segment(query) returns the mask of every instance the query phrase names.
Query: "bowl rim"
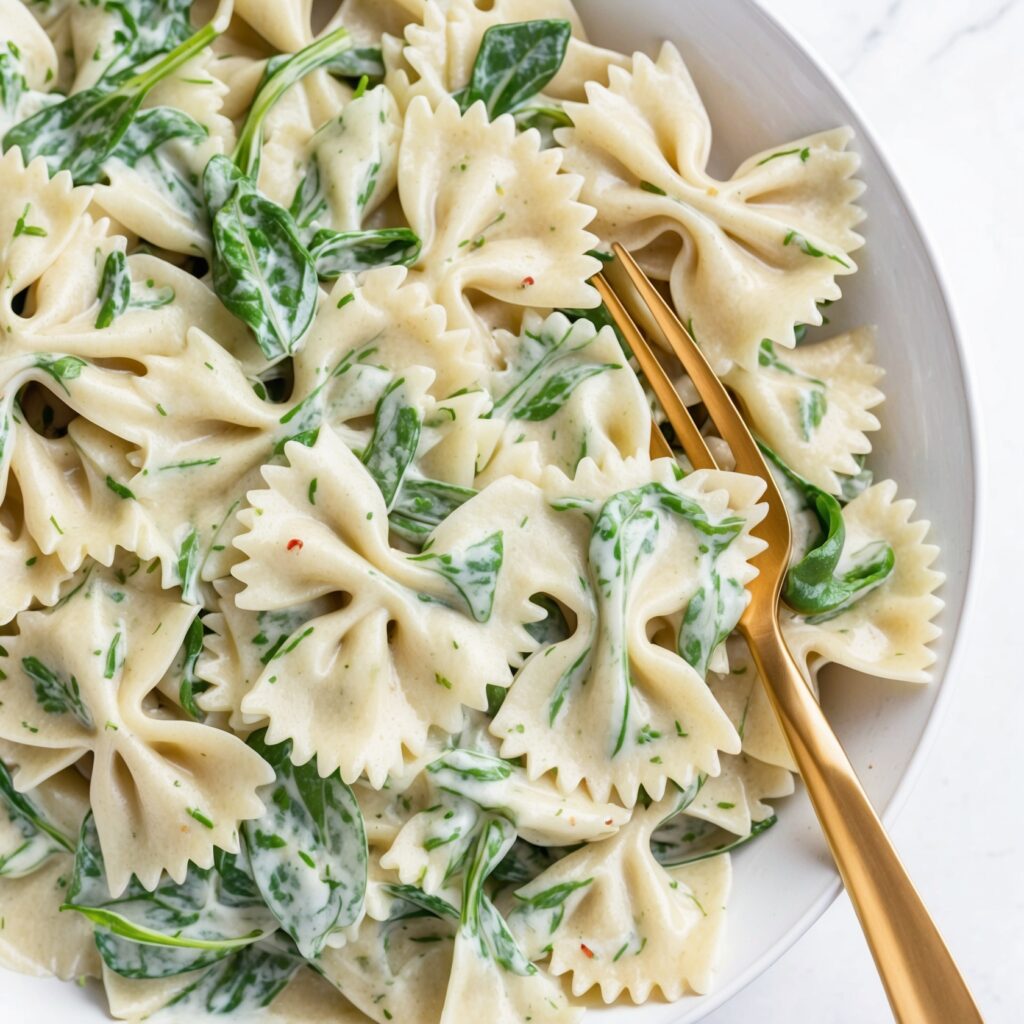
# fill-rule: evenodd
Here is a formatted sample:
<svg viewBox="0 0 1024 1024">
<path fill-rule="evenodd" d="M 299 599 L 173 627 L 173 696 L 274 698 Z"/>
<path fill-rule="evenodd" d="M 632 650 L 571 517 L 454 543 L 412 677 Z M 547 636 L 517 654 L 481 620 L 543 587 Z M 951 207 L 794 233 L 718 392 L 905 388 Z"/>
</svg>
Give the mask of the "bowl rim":
<svg viewBox="0 0 1024 1024">
<path fill-rule="evenodd" d="M 739 0 L 764 27 L 800 52 L 847 108 L 857 138 L 867 143 L 885 173 L 922 248 L 949 327 L 963 390 L 971 468 L 969 505 L 970 515 L 969 547 L 961 608 L 949 629 L 950 641 L 948 660 L 940 678 L 934 683 L 936 695 L 916 747 L 900 780 L 879 816 L 890 832 L 915 785 L 949 707 L 955 671 L 959 669 L 964 645 L 962 637 L 974 609 L 981 534 L 980 501 L 984 471 L 980 455 L 981 443 L 975 384 L 964 350 L 964 346 L 951 292 L 933 244 L 916 209 L 871 124 L 844 82 L 797 30 L 783 24 L 778 16 L 764 7 L 762 0 Z M 695 1024 L 726 1004 L 758 978 L 795 945 L 823 915 L 844 889 L 837 873 L 831 882 L 780 941 L 776 942 L 751 964 L 721 987 L 701 997 L 699 1007 L 684 1008 L 674 1020 Z"/>
</svg>

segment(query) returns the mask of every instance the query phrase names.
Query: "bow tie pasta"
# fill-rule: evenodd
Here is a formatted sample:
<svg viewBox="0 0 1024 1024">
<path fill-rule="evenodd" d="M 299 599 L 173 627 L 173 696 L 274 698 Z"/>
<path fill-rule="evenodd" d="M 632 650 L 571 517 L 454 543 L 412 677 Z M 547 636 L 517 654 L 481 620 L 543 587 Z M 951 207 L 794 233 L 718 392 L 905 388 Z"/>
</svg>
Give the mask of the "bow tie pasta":
<svg viewBox="0 0 1024 1024">
<path fill-rule="evenodd" d="M 618 241 L 636 254 L 734 393 L 784 492 L 795 534 L 782 628 L 810 683 L 828 661 L 891 679 L 926 680 L 940 603 L 927 524 L 869 469 L 887 336 L 870 328 L 818 336 L 861 242 L 853 133 L 841 126 L 763 150 L 722 181 L 710 173 L 711 121 L 677 49 L 626 55 L 591 42 L 572 0 L 397 0 L 69 3 L 0 0 L 0 958 L 27 973 L 101 978 L 116 1019 L 243 1019 L 420 1024 L 578 1022 L 587 1004 L 708 992 L 721 954 L 733 869 L 744 878 L 747 845 L 771 835 L 794 788 L 793 760 L 737 626 L 757 567 L 762 481 L 734 473 L 727 444 L 707 437 L 722 470 L 694 472 L 592 282 Z M 699 397 L 669 356 L 666 366 L 700 421 Z"/>
</svg>

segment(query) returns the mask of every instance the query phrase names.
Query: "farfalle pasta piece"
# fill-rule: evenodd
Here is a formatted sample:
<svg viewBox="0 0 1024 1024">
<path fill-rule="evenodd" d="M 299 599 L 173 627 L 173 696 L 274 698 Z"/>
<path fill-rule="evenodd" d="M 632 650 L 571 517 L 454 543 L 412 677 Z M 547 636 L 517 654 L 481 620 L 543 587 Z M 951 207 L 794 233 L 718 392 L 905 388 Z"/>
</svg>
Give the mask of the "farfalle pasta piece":
<svg viewBox="0 0 1024 1024">
<path fill-rule="evenodd" d="M 49 179 L 44 159 L 35 160 L 26 168 L 19 147 L 12 147 L 0 159 L 0 258 L 0 268 L 3 272 L 2 293 L 0 300 L 0 327 L 9 333 L 14 319 L 13 303 L 16 297 L 51 267 L 80 228 L 80 221 L 91 199 L 92 189 L 73 187 L 70 175 L 63 173 Z"/>
<path fill-rule="evenodd" d="M 236 15 L 244 20 L 272 47 L 281 52 L 293 52 L 301 49 L 314 40 L 311 25 L 313 0 L 279 0 L 269 5 L 261 0 L 235 0 L 234 9 Z"/>
<path fill-rule="evenodd" d="M 300 624 L 332 609 L 330 602 L 323 599 L 281 611 L 253 612 L 238 607 L 235 601 L 243 586 L 231 576 L 213 582 L 218 599 L 218 610 L 204 617 L 203 621 L 209 632 L 204 635 L 202 652 L 196 664 L 196 676 L 208 686 L 196 699 L 197 705 L 206 713 L 227 713 L 229 726 L 236 731 L 247 732 L 263 724 L 259 717 L 242 714 L 242 701 L 264 669 Z"/>
<path fill-rule="evenodd" d="M 934 593 L 944 580 L 943 574 L 930 568 L 938 554 L 938 548 L 924 541 L 931 527 L 927 521 L 911 519 L 916 504 L 908 499 L 896 500 L 896 483 L 888 479 L 869 488 L 842 508 L 847 537 L 843 557 L 854 556 L 865 546 L 881 540 L 891 545 L 895 555 L 895 568 L 880 585 L 833 615 L 802 617 L 786 611 L 782 616 L 783 633 L 796 660 L 816 665 L 831 662 L 884 678 L 923 683 L 930 680 L 928 669 L 936 657 L 927 645 L 941 633 L 932 621 L 944 604 Z"/>
<path fill-rule="evenodd" d="M 504 368 L 491 374 L 489 388 L 494 402 L 487 418 L 503 428 L 493 449 L 480 459 L 479 482 L 484 483 L 509 473 L 539 481 L 546 466 L 553 465 L 571 478 L 581 460 L 587 456 L 601 466 L 609 458 L 616 462 L 646 451 L 650 440 L 650 411 L 641 386 L 630 369 L 613 330 L 608 326 L 599 330 L 586 318 L 571 323 L 561 312 L 544 317 L 527 311 L 519 337 L 500 331 L 495 336 Z"/>
<path fill-rule="evenodd" d="M 473 292 L 516 306 L 589 308 L 598 304 L 597 294 L 586 280 L 599 270 L 599 262 L 587 254 L 597 240 L 585 230 L 593 211 L 576 200 L 582 183 L 575 175 L 560 174 L 561 154 L 556 150 L 541 151 L 537 133 L 517 134 L 511 117 L 490 122 L 479 104 L 462 116 L 454 100 L 443 100 L 433 111 L 424 97 L 414 98 L 407 111 L 399 160 L 398 191 L 409 226 L 422 241 L 422 250 L 409 278 L 425 283 L 435 300 L 445 307 L 451 328 L 469 328 L 482 352 L 495 352 L 487 327 L 474 307 Z"/>
<path fill-rule="evenodd" d="M 471 346 L 468 330 L 448 328 L 444 307 L 437 305 L 425 285 L 410 279 L 404 267 L 388 267 L 368 271 L 358 277 L 342 273 L 321 306 L 301 350 L 295 355 L 295 385 L 292 393 L 301 399 L 321 387 L 326 376 L 337 380 L 345 357 L 359 351 L 363 363 L 399 372 L 410 366 L 427 367 L 435 376 L 428 389 L 437 400 L 447 398 L 457 392 L 481 386 L 488 367 Z"/>
<path fill-rule="evenodd" d="M 232 555 L 229 545 L 235 529 L 233 516 L 271 451 L 278 416 L 255 395 L 231 354 L 196 328 L 177 349 L 166 353 L 134 352 L 129 372 L 66 353 L 24 355 L 2 361 L 8 404 L 28 382 L 45 389 L 73 414 L 64 437 L 51 437 L 25 420 L 13 430 L 9 465 L 20 486 L 27 526 L 43 552 L 56 552 L 68 568 L 76 569 L 87 555 L 109 565 L 118 546 L 164 562 L 165 586 L 181 583 L 192 600 L 197 580 L 225 575 Z M 181 387 L 182 373 L 191 381 L 188 390 Z"/>
<path fill-rule="evenodd" d="M 8 52 L 17 51 L 29 88 L 39 90 L 48 86 L 56 76 L 58 67 L 58 57 L 53 43 L 40 23 L 20 0 L 1 0 L 0 5 L 0 16 Z"/>
<path fill-rule="evenodd" d="M 574 126 L 556 133 L 566 149 L 565 169 L 585 177 L 581 199 L 598 209 L 593 228 L 606 242 L 617 241 L 639 252 L 657 242 L 662 246 L 645 261 L 649 272 L 669 283 L 676 308 L 719 373 L 736 363 L 756 371 L 760 342 L 765 336 L 788 348 L 795 344 L 794 324 L 821 324 L 817 302 L 840 297 L 836 277 L 856 270 L 849 253 L 863 242 L 852 229 L 862 216 L 854 201 L 862 189 L 852 178 L 859 159 L 845 150 L 852 133 L 843 128 L 804 138 L 750 158 L 725 182 L 706 172 L 712 137 L 708 116 L 678 50 L 666 42 L 656 62 L 637 53 L 631 72 L 611 67 L 609 87 L 588 83 L 586 103 L 566 105 Z"/>
<path fill-rule="evenodd" d="M 585 83 L 592 80 L 605 81 L 609 64 L 624 66 L 629 62 L 621 54 L 589 44 L 581 20 L 570 0 L 498 0 L 489 6 L 482 6 L 470 0 L 421 0 L 421 24 L 414 23 L 405 28 L 405 40 L 385 39 L 387 81 L 405 109 L 414 96 L 423 95 L 435 106 L 441 99 L 467 86 L 484 33 L 493 26 L 543 19 L 567 20 L 573 30 L 562 64 L 554 78 L 545 86 L 544 95 L 557 100 L 583 100 Z"/>
<path fill-rule="evenodd" d="M 881 426 L 871 410 L 885 399 L 876 386 L 884 371 L 873 363 L 875 333 L 869 328 L 862 328 L 819 342 L 801 346 L 780 355 L 769 340 L 763 341 L 756 371 L 734 366 L 725 379 L 740 399 L 756 433 L 795 471 L 817 486 L 833 494 L 841 492 L 841 475 L 854 476 L 861 470 L 857 458 L 872 450 L 867 434 Z"/>
<path fill-rule="evenodd" d="M 173 720 L 152 710 L 147 700 L 180 648 L 196 608 L 119 582 L 115 576 L 94 569 L 52 609 L 20 613 L 16 621 L 17 633 L 6 639 L 4 703 L 0 708 L 0 737 L 42 749 L 49 757 L 20 765 L 15 781 L 25 791 L 91 752 L 90 799 L 102 847 L 111 894 L 121 893 L 133 873 L 148 887 L 155 885 L 163 869 L 180 882 L 190 861 L 205 868 L 212 864 L 214 846 L 238 852 L 238 821 L 263 813 L 255 790 L 273 779 L 272 769 L 235 736 L 197 723 Z"/>
<path fill-rule="evenodd" d="M 694 888 L 686 882 L 690 867 L 665 870 L 651 851 L 651 837 L 661 820 L 677 806 L 678 794 L 670 794 L 664 801 L 635 812 L 632 820 L 611 838 L 585 846 L 556 862 L 516 893 L 509 917 L 510 928 L 528 957 L 540 957 L 550 948 L 549 970 L 555 977 L 570 973 L 572 994 L 577 998 L 596 986 L 606 1004 L 625 994 L 636 1003 L 646 1001 L 657 987 L 669 1001 L 680 998 L 687 990 L 704 991 L 718 951 L 720 924 L 730 880 L 728 856 L 714 858 L 715 870 L 694 873 Z"/>
<path fill-rule="evenodd" d="M 247 557 L 233 572 L 247 587 L 236 600 L 242 608 L 277 611 L 332 594 L 338 610 L 305 623 L 281 648 L 242 703 L 242 712 L 269 717 L 268 743 L 294 740 L 293 760 L 302 764 L 316 753 L 321 774 L 338 768 L 347 782 L 365 771 L 374 787 L 382 786 L 388 772 L 401 767 L 403 746 L 415 755 L 422 750 L 430 725 L 453 731 L 461 726 L 463 705 L 482 709 L 487 706 L 486 685 L 507 686 L 511 680 L 510 666 L 535 645 L 523 625 L 542 615 L 529 599 L 534 591 L 527 567 L 515 560 L 516 531 L 526 498 L 538 498 L 528 485 L 508 480 L 466 503 L 435 530 L 429 552 L 412 557 L 389 546 L 386 506 L 379 488 L 365 468 L 329 428 L 322 428 L 313 448 L 288 444 L 289 466 L 264 469 L 268 490 L 249 493 L 252 509 L 239 514 L 246 531 L 235 544 Z"/>
<path fill-rule="evenodd" d="M 613 788 L 627 807 L 636 802 L 639 786 L 659 800 L 669 779 L 688 786 L 696 771 L 718 773 L 718 751 L 739 752 L 739 738 L 696 670 L 680 654 L 650 641 L 647 628 L 653 621 L 687 609 L 686 621 L 700 623 L 698 655 L 704 659 L 734 626 L 746 602 L 745 583 L 754 576 L 748 561 L 762 546 L 749 532 L 763 513 L 755 504 L 762 485 L 752 478 L 704 471 L 679 479 L 675 462 L 641 457 L 599 470 L 589 459 L 582 462 L 573 481 L 550 469 L 543 482 L 546 495 L 564 519 L 572 548 L 584 570 L 560 578 L 557 589 L 545 591 L 567 610 L 575 625 L 570 635 L 533 655 L 521 669 L 491 727 L 505 758 L 525 756 L 531 778 L 556 768 L 558 786 L 568 792 L 584 781 L 593 797 L 604 801 Z M 677 643 L 691 657 L 690 643 L 684 635 Z"/>
<path fill-rule="evenodd" d="M 36 603 L 46 606 L 54 604 L 58 598 L 61 586 L 71 575 L 56 556 L 43 554 L 26 527 L 19 495 L 14 495 L 15 487 L 9 487 L 0 509 L 0 578 L 5 580 L 0 597 L 0 625 L 6 624 L 18 613 Z"/>
<path fill-rule="evenodd" d="M 686 810 L 686 815 L 704 820 L 739 836 L 749 835 L 753 826 L 770 818 L 774 812 L 772 807 L 765 801 L 791 795 L 794 789 L 793 775 L 785 768 L 763 762 L 744 752 L 737 755 L 722 755 L 719 775 L 707 778 Z"/>
<path fill-rule="evenodd" d="M 322 973 L 360 1010 L 378 1024 L 385 1024 L 389 1021 L 406 1021 L 410 1024 L 435 1024 L 441 1017 L 452 962 L 456 923 L 420 913 L 407 903 L 393 918 L 382 922 L 365 920 L 357 938 L 342 949 L 326 948 L 320 958 Z"/>
</svg>

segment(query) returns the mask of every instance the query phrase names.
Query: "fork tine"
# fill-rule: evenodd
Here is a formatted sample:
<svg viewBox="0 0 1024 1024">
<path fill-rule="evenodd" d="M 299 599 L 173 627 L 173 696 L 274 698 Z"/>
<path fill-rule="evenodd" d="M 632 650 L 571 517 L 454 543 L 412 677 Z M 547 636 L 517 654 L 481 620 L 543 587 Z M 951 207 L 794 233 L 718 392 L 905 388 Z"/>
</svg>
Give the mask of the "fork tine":
<svg viewBox="0 0 1024 1024">
<path fill-rule="evenodd" d="M 682 445 L 684 451 L 695 469 L 713 469 L 717 466 L 705 441 L 662 366 L 615 293 L 601 275 L 597 275 L 592 281 L 609 311 L 610 315 L 624 336 Z M 660 437 L 662 445 L 672 454 L 659 429 L 654 425 L 652 436 L 652 455 L 658 444 L 654 437 Z"/>
<path fill-rule="evenodd" d="M 631 256 L 620 244 L 616 243 L 612 248 L 640 298 L 648 309 L 697 390 L 720 437 L 727 442 L 735 458 L 737 471 L 766 479 L 772 489 L 772 479 L 763 457 L 727 391 L 711 368 L 701 350 Z"/>
</svg>

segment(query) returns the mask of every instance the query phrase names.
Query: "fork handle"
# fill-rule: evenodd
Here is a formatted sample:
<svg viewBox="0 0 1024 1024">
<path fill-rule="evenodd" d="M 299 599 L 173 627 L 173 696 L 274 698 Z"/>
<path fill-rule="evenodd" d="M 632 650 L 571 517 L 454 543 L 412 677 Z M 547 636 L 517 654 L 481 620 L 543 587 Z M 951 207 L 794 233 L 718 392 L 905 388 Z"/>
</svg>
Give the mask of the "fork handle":
<svg viewBox="0 0 1024 1024">
<path fill-rule="evenodd" d="M 742 624 L 741 628 L 775 711 L 867 940 L 898 1024 L 973 1024 L 983 1019 L 950 953 L 914 887 L 862 787 L 847 756 L 786 645 L 777 621 L 756 630 Z"/>
</svg>

